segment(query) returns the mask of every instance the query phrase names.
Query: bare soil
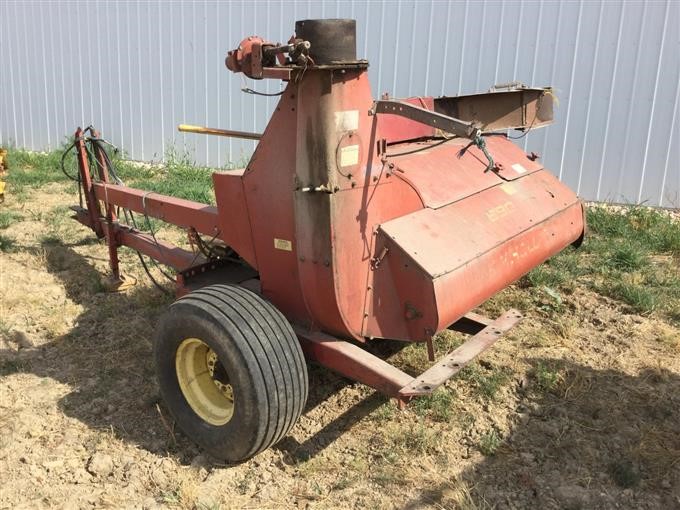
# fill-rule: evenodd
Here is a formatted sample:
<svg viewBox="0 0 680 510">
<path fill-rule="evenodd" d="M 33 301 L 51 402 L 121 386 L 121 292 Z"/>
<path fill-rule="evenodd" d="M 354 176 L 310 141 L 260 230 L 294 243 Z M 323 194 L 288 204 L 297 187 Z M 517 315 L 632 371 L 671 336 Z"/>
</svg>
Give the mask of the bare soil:
<svg viewBox="0 0 680 510">
<path fill-rule="evenodd" d="M 10 194 L 2 207 L 18 211 L 23 218 L 2 231 L 15 242 L 0 257 L 0 508 L 165 508 L 632 508 L 680 508 L 680 331 L 658 317 L 634 315 L 621 303 L 601 296 L 578 284 L 572 294 L 563 296 L 559 307 L 522 287 L 512 286 L 484 306 L 482 311 L 492 315 L 514 305 L 526 312 L 525 320 L 480 360 L 435 395 L 400 411 L 384 397 L 315 366 L 310 369 L 310 395 L 306 411 L 289 436 L 270 450 L 239 466 L 222 466 L 177 431 L 159 397 L 151 359 L 151 339 L 158 316 L 171 299 L 149 284 L 133 252 L 123 251 L 123 270 L 137 279 L 137 285 L 123 293 L 105 293 L 100 281 L 107 268 L 107 250 L 87 229 L 70 220 L 64 206 L 75 201 L 69 187 L 57 183 L 25 194 L 21 203 Z M 393 362 L 414 373 L 429 366 L 424 346 L 408 346 L 392 355 Z M 458 334 L 442 334 L 437 346 L 440 355 L 463 339 Z M 386 353 L 391 346 L 377 346 Z"/>
</svg>

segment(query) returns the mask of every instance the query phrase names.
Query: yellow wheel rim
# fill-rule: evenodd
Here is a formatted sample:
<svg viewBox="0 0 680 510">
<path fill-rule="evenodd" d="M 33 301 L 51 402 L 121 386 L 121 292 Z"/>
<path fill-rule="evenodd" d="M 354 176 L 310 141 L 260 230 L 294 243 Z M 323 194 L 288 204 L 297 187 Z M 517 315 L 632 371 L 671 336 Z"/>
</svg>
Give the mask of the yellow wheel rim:
<svg viewBox="0 0 680 510">
<path fill-rule="evenodd" d="M 232 418 L 234 409 L 234 399 L 233 390 L 227 374 L 219 360 L 217 354 L 204 342 L 196 338 L 187 338 L 181 342 L 176 352 L 175 359 L 176 371 L 180 388 L 186 400 L 194 412 L 205 421 L 216 426 L 224 425 Z"/>
</svg>

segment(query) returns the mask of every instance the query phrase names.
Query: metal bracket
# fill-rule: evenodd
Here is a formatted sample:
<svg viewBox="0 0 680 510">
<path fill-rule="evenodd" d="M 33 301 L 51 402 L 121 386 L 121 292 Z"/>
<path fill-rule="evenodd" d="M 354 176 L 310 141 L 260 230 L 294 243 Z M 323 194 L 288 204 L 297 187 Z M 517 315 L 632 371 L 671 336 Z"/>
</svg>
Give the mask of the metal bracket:
<svg viewBox="0 0 680 510">
<path fill-rule="evenodd" d="M 429 394 L 461 370 L 477 356 L 493 345 L 506 332 L 514 326 L 522 317 L 518 311 L 512 309 L 507 311 L 500 317 L 487 325 L 458 348 L 454 350 L 402 388 L 399 392 L 400 396 L 409 397 Z M 473 323 L 477 321 L 472 319 Z"/>
<path fill-rule="evenodd" d="M 374 102 L 373 106 L 369 113 L 370 115 L 383 114 L 389 114 L 401 116 L 422 124 L 430 126 L 463 138 L 475 139 L 482 132 L 471 122 L 462 121 L 462 120 L 425 109 L 411 104 L 396 100 L 379 100 Z"/>
</svg>

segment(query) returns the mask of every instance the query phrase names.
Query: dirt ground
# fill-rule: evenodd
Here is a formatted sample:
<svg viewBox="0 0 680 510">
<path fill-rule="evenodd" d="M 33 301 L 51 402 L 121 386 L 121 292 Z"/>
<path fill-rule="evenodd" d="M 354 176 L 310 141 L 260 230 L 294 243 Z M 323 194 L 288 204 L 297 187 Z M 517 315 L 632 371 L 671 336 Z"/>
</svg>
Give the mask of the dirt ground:
<svg viewBox="0 0 680 510">
<path fill-rule="evenodd" d="M 0 508 L 405 508 L 680 508 L 680 332 L 664 319 L 631 313 L 627 307 L 577 284 L 572 294 L 562 296 L 558 309 L 520 286 L 510 287 L 483 307 L 490 315 L 515 305 L 528 315 L 525 320 L 478 361 L 431 398 L 411 404 L 404 412 L 366 387 L 349 382 L 318 367 L 310 368 L 310 394 L 307 408 L 290 435 L 273 448 L 239 466 L 221 466 L 176 430 L 159 396 L 152 365 L 150 339 L 160 312 L 172 300 L 150 284 L 133 253 L 124 251 L 122 267 L 139 282 L 126 293 L 105 293 L 99 279 L 107 271 L 106 250 L 87 229 L 68 219 L 67 205 L 75 202 L 71 187 L 54 183 L 16 197 L 9 194 L 3 207 L 17 212 L 21 217 L 2 232 L 13 241 L 0 254 Z M 417 372 L 429 365 L 423 346 L 407 346 L 391 358 L 406 371 Z M 439 355 L 462 340 L 457 334 L 444 334 L 437 345 Z"/>
</svg>

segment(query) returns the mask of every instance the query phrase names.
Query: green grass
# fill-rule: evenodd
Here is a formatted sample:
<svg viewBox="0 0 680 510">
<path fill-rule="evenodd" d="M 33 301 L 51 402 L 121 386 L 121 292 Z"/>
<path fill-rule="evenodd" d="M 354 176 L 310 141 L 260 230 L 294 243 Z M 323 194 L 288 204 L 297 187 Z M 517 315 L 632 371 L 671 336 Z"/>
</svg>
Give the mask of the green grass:
<svg viewBox="0 0 680 510">
<path fill-rule="evenodd" d="M 636 244 L 622 243 L 612 247 L 609 252 L 609 256 L 605 262 L 613 269 L 627 272 L 641 269 L 649 265 L 648 252 Z"/>
<path fill-rule="evenodd" d="M 63 182 L 69 180 L 61 170 L 60 163 L 63 150 L 57 150 L 47 153 L 41 153 L 31 152 L 19 149 L 9 149 L 7 158 L 9 170 L 7 174 L 8 193 L 18 193 L 30 188 L 40 187 L 53 182 Z M 76 159 L 70 154 L 65 160 L 65 169 L 71 170 Z"/>
<path fill-rule="evenodd" d="M 595 207 L 589 208 L 587 218 L 590 230 L 590 234 L 596 237 L 624 241 L 640 248 L 654 253 L 680 256 L 680 225 L 662 212 L 649 208 L 637 206 L 625 207 L 623 211 L 613 211 L 605 208 Z"/>
<path fill-rule="evenodd" d="M 388 400 L 376 409 L 372 414 L 372 419 L 379 422 L 388 422 L 392 420 L 395 414 L 395 405 Z"/>
<path fill-rule="evenodd" d="M 605 283 L 600 289 L 611 297 L 621 300 L 626 303 L 635 311 L 641 313 L 650 313 L 658 308 L 661 292 L 654 288 L 639 284 L 622 281 L 615 281 L 617 282 Z"/>
<path fill-rule="evenodd" d="M 484 400 L 489 401 L 496 399 L 501 388 L 509 383 L 511 376 L 511 372 L 504 368 L 496 368 L 489 370 L 481 368 L 478 364 L 474 363 L 467 366 L 459 372 L 459 377 L 471 383 L 471 386 L 480 398 Z"/>
<path fill-rule="evenodd" d="M 494 455 L 497 451 L 502 442 L 501 437 L 495 429 L 490 429 L 481 437 L 479 442 L 478 447 L 481 453 L 486 456 L 490 456 Z"/>
<path fill-rule="evenodd" d="M 634 313 L 655 313 L 677 323 L 680 316 L 680 223 L 674 221 L 663 211 L 637 206 L 618 209 L 599 207 L 589 207 L 587 215 L 589 233 L 580 249 L 568 248 L 545 263 L 531 271 L 521 282 L 521 286 L 529 287 L 534 307 L 549 313 L 561 311 L 562 294 L 573 292 L 577 281 L 599 293 L 625 303 Z"/>
<path fill-rule="evenodd" d="M 435 421 L 442 422 L 448 422 L 451 418 L 453 414 L 452 406 L 455 399 L 455 395 L 452 390 L 444 387 L 437 390 L 431 394 L 415 399 L 411 405 L 414 411 L 420 416 L 426 416 Z"/>
<path fill-rule="evenodd" d="M 421 454 L 430 454 L 434 452 L 438 443 L 438 436 L 435 431 L 431 429 L 431 427 L 426 425 L 422 418 L 418 423 L 408 428 L 403 430 L 395 437 L 397 445 L 408 451 L 415 451 Z"/>
<path fill-rule="evenodd" d="M 154 164 L 140 164 L 124 160 L 122 154 L 110 153 L 117 176 L 128 185 L 158 193 L 210 204 L 215 204 L 212 182 L 213 169 L 194 165 L 189 155 L 172 149 L 167 152 L 164 163 Z M 53 182 L 71 182 L 62 171 L 60 164 L 63 151 L 69 144 L 64 144 L 63 148 L 47 153 L 38 153 L 15 149 L 10 149 L 8 155 L 9 170 L 7 180 L 9 187 L 8 192 L 17 195 Z M 73 150 L 64 159 L 65 170 L 71 175 L 76 176 L 77 172 Z M 223 168 L 235 168 L 237 164 L 229 164 Z"/>
<path fill-rule="evenodd" d="M 5 229 L 14 223 L 18 222 L 22 219 L 22 215 L 18 212 L 10 210 L 0 210 L 0 229 Z"/>
<path fill-rule="evenodd" d="M 15 250 L 15 240 L 8 236 L 0 234 L 0 252 L 11 252 Z"/>
<path fill-rule="evenodd" d="M 546 364 L 541 362 L 536 365 L 531 375 L 532 375 L 536 382 L 536 386 L 540 391 L 547 392 L 554 391 L 558 386 L 562 380 L 562 376 L 558 367 L 551 364 Z"/>
</svg>

